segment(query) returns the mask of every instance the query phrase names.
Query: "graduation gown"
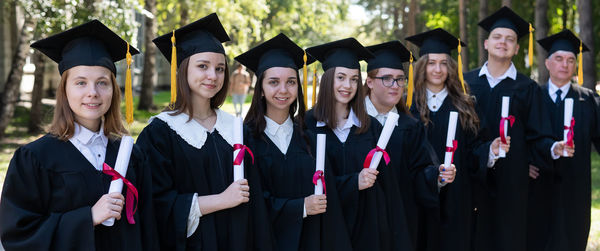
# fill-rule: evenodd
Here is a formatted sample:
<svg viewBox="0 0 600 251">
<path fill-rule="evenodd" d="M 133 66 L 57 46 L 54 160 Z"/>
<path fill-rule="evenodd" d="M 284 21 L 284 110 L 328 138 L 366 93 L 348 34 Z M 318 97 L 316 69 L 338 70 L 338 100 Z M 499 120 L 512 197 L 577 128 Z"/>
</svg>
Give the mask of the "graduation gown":
<svg viewBox="0 0 600 251">
<path fill-rule="evenodd" d="M 392 178 L 386 172 L 385 163 L 382 159 L 378 168 L 380 172 L 374 185 L 367 189 L 358 191 L 358 174 L 363 168 L 364 161 L 369 151 L 375 148 L 382 126 L 372 117 L 369 129 L 366 133 L 356 134 L 357 127 L 353 125 L 346 141 L 343 144 L 329 127 L 316 127 L 317 122 L 313 115 L 313 111 L 309 110 L 305 117 L 305 123 L 308 129 L 315 134 L 326 134 L 327 157 L 331 164 L 331 169 L 335 179 L 342 207 L 344 217 L 354 250 L 367 250 L 374 251 L 391 249 L 391 239 L 385 194 L 381 184 L 381 180 Z"/>
<path fill-rule="evenodd" d="M 270 220 L 273 230 L 276 243 L 276 250 L 351 250 L 352 248 L 344 220 L 334 178 L 328 165 L 325 168 L 325 183 L 327 199 L 327 208 L 325 213 L 316 215 L 309 215 L 303 219 L 304 198 L 314 194 L 314 185 L 312 181 L 315 172 L 316 158 L 316 136 L 308 131 L 303 132 L 310 141 L 309 146 L 299 132 L 300 128 L 295 124 L 291 140 L 287 151 L 284 155 L 264 132 L 258 137 L 254 137 L 249 133 L 245 138 L 255 155 L 256 167 L 260 172 L 263 186 L 263 192 L 269 212 Z"/>
<path fill-rule="evenodd" d="M 138 191 L 138 199 L 137 210 L 134 215 L 135 225 L 127 222 L 125 205 L 121 213 L 122 218 L 109 227 L 100 224 L 94 227 L 92 218 L 91 209 L 102 196 L 108 192 L 112 177 L 97 170 L 79 151 L 70 141 L 63 141 L 49 133 L 39 139 L 17 149 L 9 165 L 0 202 L 0 238 L 5 249 L 10 250 L 157 250 L 156 233 L 152 203 L 151 171 L 142 167 L 144 156 L 138 148 L 134 146 L 125 178 L 132 182 Z M 105 163 L 114 168 L 120 141 L 108 140 Z M 122 194 L 126 196 L 127 186 L 124 185 Z"/>
<path fill-rule="evenodd" d="M 457 142 L 457 148 L 454 154 L 453 163 L 456 167 L 457 171 L 454 181 L 442 187 L 439 192 L 440 206 L 437 211 L 431 210 L 431 214 L 438 214 L 436 215 L 428 215 L 430 223 L 439 225 L 434 225 L 428 224 L 429 230 L 430 242 L 439 241 L 439 246 L 434 250 L 439 250 L 441 246 L 445 250 L 471 250 L 472 212 L 472 200 L 471 175 L 476 172 L 476 162 L 473 161 L 473 154 L 472 150 L 476 143 L 476 135 L 462 127 L 459 116 L 457 123 L 455 138 Z M 442 103 L 438 111 L 434 112 L 430 111 L 429 116 L 431 121 L 426 127 L 427 135 L 427 139 L 431 146 L 434 156 L 434 162 L 436 166 L 443 164 L 446 150 L 446 142 L 450 112 L 459 110 L 452 103 L 451 97 L 447 96 Z M 418 111 L 414 105 L 411 111 L 416 118 L 421 117 Z"/>
<path fill-rule="evenodd" d="M 561 157 L 555 161 L 540 160 L 540 156 L 536 156 L 536 164 L 540 169 L 540 177 L 530 180 L 530 193 L 528 233 L 530 237 L 529 250 L 585 250 L 590 227 L 591 201 L 591 148 L 592 142 L 598 150 L 600 146 L 600 112 L 597 93 L 572 83 L 565 98 L 573 98 L 573 116 L 575 120 L 574 138 L 575 148 L 575 153 L 573 157 Z M 563 140 L 564 113 L 564 100 L 557 105 L 550 97 L 548 93 L 548 83 L 542 87 L 544 92 L 542 104 L 551 114 L 551 125 L 554 138 L 558 141 Z"/>
<path fill-rule="evenodd" d="M 425 208 L 438 208 L 439 202 L 437 186 L 437 179 L 439 172 L 433 163 L 428 149 L 424 127 L 420 122 L 408 114 L 400 113 L 398 123 L 393 132 L 386 148 L 391 160 L 388 166 L 381 169 L 388 172 L 392 179 L 380 179 L 386 196 L 386 203 L 388 207 L 388 217 L 391 229 L 393 250 L 414 250 L 422 246 L 427 240 L 418 243 L 418 232 L 423 229 L 418 217 Z"/>
<path fill-rule="evenodd" d="M 527 226 L 528 172 L 531 161 L 530 148 L 545 158 L 551 158 L 550 153 L 552 142 L 549 124 L 543 122 L 548 120 L 548 115 L 541 106 L 541 88 L 532 80 L 522 74 L 518 73 L 516 79 L 506 78 L 491 89 L 485 75 L 479 76 L 480 68 L 465 74 L 465 80 L 469 85 L 472 93 L 476 99 L 476 110 L 481 122 L 481 129 L 480 138 L 483 143 L 474 150 L 479 162 L 474 182 L 474 193 L 476 217 L 473 240 L 475 250 L 526 250 L 527 242 Z M 514 125 L 508 129 L 508 134 L 511 138 L 510 150 L 505 157 L 498 159 L 492 168 L 488 168 L 486 164 L 488 159 L 490 145 L 493 140 L 499 136 L 499 126 L 501 111 L 501 102 L 502 96 L 510 96 L 509 114 L 515 117 Z"/>
<path fill-rule="evenodd" d="M 158 118 L 154 118 L 138 137 L 137 143 L 146 153 L 148 157 L 146 165 L 152 169 L 154 202 L 161 249 L 166 250 L 271 250 L 272 246 L 271 233 L 268 222 L 267 213 L 260 185 L 260 178 L 255 168 L 250 167 L 252 162 L 249 153 L 244 156 L 244 176 L 248 181 L 250 188 L 250 201 L 233 208 L 217 211 L 200 217 L 198 228 L 190 237 L 186 239 L 187 223 L 194 192 L 201 196 L 222 193 L 233 181 L 233 147 L 225 138 L 229 139 L 233 132 L 223 133 L 218 125 L 233 125 L 233 116 L 217 110 L 217 120 L 214 131 L 197 130 L 193 120 L 181 126 L 190 128 L 172 128 L 171 125 L 176 126 L 174 120 L 166 119 L 168 123 Z"/>
</svg>

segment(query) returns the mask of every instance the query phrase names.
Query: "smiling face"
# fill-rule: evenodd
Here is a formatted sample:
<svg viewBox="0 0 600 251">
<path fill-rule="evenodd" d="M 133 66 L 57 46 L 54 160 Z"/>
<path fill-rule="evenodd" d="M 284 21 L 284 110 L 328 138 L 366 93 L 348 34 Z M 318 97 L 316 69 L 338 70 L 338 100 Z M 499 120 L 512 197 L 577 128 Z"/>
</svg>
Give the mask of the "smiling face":
<svg viewBox="0 0 600 251">
<path fill-rule="evenodd" d="M 208 52 L 202 52 L 190 56 L 187 72 L 187 80 L 192 96 L 192 100 L 203 99 L 207 99 L 209 100 L 219 92 L 223 86 L 225 75 L 226 63 L 224 55 L 220 53 Z"/>
<path fill-rule="evenodd" d="M 448 58 L 447 54 L 441 53 L 429 53 L 428 56 L 428 60 L 426 66 L 426 81 L 427 85 L 433 87 L 428 89 L 442 89 L 448 76 Z"/>
<path fill-rule="evenodd" d="M 263 94 L 266 101 L 267 111 L 267 115 L 276 112 L 281 112 L 288 113 L 290 106 L 296 99 L 298 95 L 298 84 L 297 71 L 291 68 L 283 67 L 272 67 L 263 72 L 262 88 Z"/>
<path fill-rule="evenodd" d="M 99 66 L 76 66 L 69 69 L 68 76 L 66 81 L 65 90 L 68 103 L 70 108 L 73 112 L 74 116 L 76 122 L 89 129 L 94 130 L 99 126 L 101 119 L 109 109 L 111 105 L 113 89 L 113 84 L 111 80 L 111 71 L 105 67 Z"/>
<path fill-rule="evenodd" d="M 398 79 L 405 79 L 405 75 L 404 71 L 399 69 L 385 68 L 378 68 L 375 78 L 367 77 L 366 83 L 369 89 L 370 87 L 370 99 L 376 106 L 383 107 L 390 110 L 399 102 L 403 94 L 405 85 L 405 81 L 400 82 L 392 81 L 392 85 L 388 87 L 384 85 L 384 81 L 390 78 L 395 80 Z"/>
<path fill-rule="evenodd" d="M 515 31 L 511 29 L 505 28 L 494 28 L 490 33 L 488 38 L 484 42 L 484 46 L 488 53 L 489 57 L 491 57 L 503 60 L 509 60 L 518 53 L 519 48 L 517 35 Z"/>
<path fill-rule="evenodd" d="M 333 88 L 334 95 L 336 102 L 342 104 L 347 105 L 354 97 L 357 91 L 358 86 L 359 82 L 359 70 L 342 67 L 336 67 L 334 75 Z"/>
</svg>

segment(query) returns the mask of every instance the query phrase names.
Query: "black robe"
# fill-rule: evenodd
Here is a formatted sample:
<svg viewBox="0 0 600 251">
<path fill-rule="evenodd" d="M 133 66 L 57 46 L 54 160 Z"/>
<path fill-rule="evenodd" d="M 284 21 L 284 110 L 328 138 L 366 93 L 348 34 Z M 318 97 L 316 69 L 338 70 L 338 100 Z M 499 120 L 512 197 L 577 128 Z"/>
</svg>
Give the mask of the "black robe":
<svg viewBox="0 0 600 251">
<path fill-rule="evenodd" d="M 423 230 L 423 226 L 419 221 L 419 216 L 425 209 L 438 208 L 439 202 L 437 184 L 438 171 L 431 158 L 424 128 L 420 122 L 406 113 L 399 114 L 398 124 L 394 129 L 386 149 L 391 158 L 390 164 L 382 169 L 390 174 L 393 179 L 380 179 L 386 196 L 386 203 L 388 207 L 388 215 L 392 236 L 392 250 L 413 250 L 427 246 L 427 238 L 422 238 L 418 244 L 419 237 L 418 232 Z M 437 243 L 429 242 L 430 247 L 437 246 Z"/>
<path fill-rule="evenodd" d="M 110 227 L 100 224 L 94 227 L 92 219 L 91 209 L 102 196 L 108 192 L 112 177 L 97 170 L 79 151 L 70 141 L 63 141 L 52 135 L 48 134 L 35 141 L 17 149 L 9 165 L 0 202 L 0 238 L 5 249 L 10 250 L 158 250 L 157 236 L 152 204 L 152 187 L 150 170 L 142 166 L 144 156 L 138 148 L 134 146 L 125 178 L 132 182 L 138 191 L 138 207 L 134 215 L 135 225 L 127 222 L 125 205 L 122 211 L 120 220 L 116 220 L 114 225 Z M 109 140 L 106 151 L 105 163 L 114 168 L 120 141 Z M 123 195 L 126 196 L 127 186 L 123 186 Z"/>
<path fill-rule="evenodd" d="M 573 109 L 573 116 L 575 120 L 574 138 L 575 148 L 575 153 L 573 157 L 561 157 L 554 161 L 549 162 L 536 155 L 536 164 L 540 169 L 540 176 L 536 179 L 530 179 L 530 194 L 528 222 L 529 250 L 586 250 L 587 243 L 590 226 L 591 204 L 591 146 L 593 142 L 597 150 L 600 144 L 600 111 L 597 93 L 572 83 L 565 98 L 572 98 L 574 102 Z M 563 141 L 564 100 L 557 106 L 548 94 L 548 83 L 542 87 L 545 93 L 542 103 L 551 115 L 551 125 L 554 138 L 558 141 Z"/>
<path fill-rule="evenodd" d="M 472 93 L 476 99 L 476 109 L 481 122 L 481 129 L 480 138 L 483 143 L 474 150 L 479 163 L 473 186 L 476 217 L 473 240 L 475 250 L 526 250 L 527 242 L 527 228 L 528 172 L 531 161 L 530 149 L 547 158 L 551 158 L 550 151 L 552 143 L 550 125 L 543 122 L 548 120 L 549 116 L 541 106 L 541 88 L 532 80 L 522 74 L 518 73 L 516 79 L 506 78 L 491 89 L 485 75 L 479 76 L 480 68 L 465 74 L 465 80 L 469 85 Z M 492 168 L 487 168 L 490 143 L 499 136 L 499 126 L 501 111 L 501 102 L 502 96 L 510 96 L 509 114 L 515 117 L 514 125 L 508 129 L 508 134 L 511 138 L 510 150 L 505 157 L 498 159 Z"/>
<path fill-rule="evenodd" d="M 316 136 L 308 131 L 303 132 L 310 142 L 309 146 L 299 132 L 300 128 L 295 125 L 290 144 L 285 155 L 263 132 L 259 137 L 252 137 L 250 133 L 244 136 L 255 155 L 256 167 L 260 171 L 264 197 L 266 201 L 276 242 L 276 250 L 352 250 L 351 243 L 346 229 L 334 178 L 331 174 L 330 166 L 325 165 L 325 186 L 327 194 L 327 208 L 325 213 L 316 215 L 309 215 L 303 219 L 304 198 L 314 194 L 314 185 L 312 181 L 315 172 L 316 158 Z"/>
<path fill-rule="evenodd" d="M 248 181 L 250 188 L 250 201 L 233 208 L 217 211 L 201 217 L 198 228 L 190 237 L 186 238 L 187 222 L 193 194 L 197 192 L 199 196 L 222 193 L 233 181 L 233 147 L 215 130 L 211 133 L 207 132 L 207 138 L 200 150 L 189 144 L 163 121 L 155 118 L 141 133 L 136 142 L 146 153 L 148 157 L 146 164 L 152 171 L 153 180 L 154 204 L 160 240 L 161 249 L 168 250 L 272 250 L 271 232 L 269 226 L 267 212 L 261 190 L 259 173 L 252 166 L 252 161 L 249 154 L 245 154 L 244 165 L 245 177 Z"/>
<path fill-rule="evenodd" d="M 428 234 L 432 239 L 428 242 L 435 242 L 436 238 L 439 242 L 438 251 L 442 246 L 444 250 L 471 250 L 472 212 L 473 209 L 472 200 L 471 176 L 477 171 L 477 162 L 474 162 L 473 149 L 477 141 L 475 133 L 463 128 L 460 122 L 460 115 L 456 128 L 455 139 L 457 142 L 457 148 L 454 154 L 453 162 L 457 171 L 456 176 L 453 182 L 442 187 L 439 192 L 440 202 L 440 206 L 436 212 L 432 210 L 432 214 L 437 213 L 437 215 L 429 215 L 431 223 L 439 225 L 427 225 L 432 233 Z M 430 144 L 435 155 L 434 160 L 436 166 L 443 164 L 446 150 L 446 142 L 450 112 L 459 110 L 452 103 L 452 99 L 448 96 L 444 100 L 438 111 L 434 112 L 430 111 L 429 116 L 431 122 L 426 126 L 427 132 L 427 139 Z M 421 117 L 418 111 L 414 105 L 410 110 L 416 118 Z"/>
<path fill-rule="evenodd" d="M 364 161 L 369 151 L 376 147 L 382 126 L 372 117 L 368 132 L 356 134 L 357 127 L 353 125 L 345 143 L 341 142 L 331 129 L 326 126 L 322 127 L 316 127 L 316 121 L 311 110 L 305 115 L 305 123 L 308 129 L 315 134 L 326 134 L 326 149 L 327 157 L 331 164 L 331 169 L 336 180 L 336 184 L 341 202 L 344 217 L 354 250 L 367 250 L 372 251 L 391 250 L 391 239 L 385 194 L 381 183 L 383 179 L 391 179 L 391 175 L 386 175 L 386 168 L 383 157 L 378 168 L 379 172 L 378 178 L 372 187 L 358 191 L 358 174 L 363 168 Z"/>
</svg>

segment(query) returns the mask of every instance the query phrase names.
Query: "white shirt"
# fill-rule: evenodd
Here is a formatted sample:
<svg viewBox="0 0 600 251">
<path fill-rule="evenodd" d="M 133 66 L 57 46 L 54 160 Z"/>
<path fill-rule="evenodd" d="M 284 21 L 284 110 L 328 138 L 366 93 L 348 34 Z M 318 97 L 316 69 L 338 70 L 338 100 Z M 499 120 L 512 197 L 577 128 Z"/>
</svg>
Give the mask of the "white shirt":
<svg viewBox="0 0 600 251">
<path fill-rule="evenodd" d="M 430 111 L 435 112 L 439 110 L 448 94 L 447 88 L 445 86 L 440 92 L 436 93 L 434 93 L 428 89 L 426 89 L 427 95 L 427 104 Z"/>
<path fill-rule="evenodd" d="M 371 98 L 367 95 L 365 98 L 365 107 L 367 111 L 368 115 L 369 115 L 377 119 L 377 120 L 380 124 L 384 125 L 387 119 L 389 112 L 393 112 L 398 114 L 398 110 L 395 106 L 389 111 L 385 113 L 379 113 L 370 99 Z M 398 125 L 398 123 L 395 124 Z"/>
<path fill-rule="evenodd" d="M 108 139 L 104 134 L 103 121 L 98 132 L 94 132 L 82 126 L 75 122 L 74 125 L 75 125 L 74 134 L 69 140 L 81 153 L 98 171 L 102 171 L 103 165 L 105 158 Z"/>
<path fill-rule="evenodd" d="M 479 74 L 479 76 L 486 75 L 490 88 L 493 88 L 503 80 L 507 78 L 510 78 L 516 81 L 517 71 L 513 63 L 511 61 L 511 64 L 507 71 L 502 75 L 497 78 L 493 77 L 489 72 L 487 65 L 489 65 L 488 64 L 487 60 L 486 62 L 481 68 Z"/>
<path fill-rule="evenodd" d="M 564 100 L 567 94 L 570 89 L 570 83 L 568 83 L 559 88 L 549 79 L 548 82 L 548 89 L 549 95 L 552 101 L 555 101 L 556 97 L 556 91 L 560 89 L 562 91 L 561 96 L 561 100 Z"/>
<path fill-rule="evenodd" d="M 345 143 L 349 134 L 353 125 L 354 126 L 361 127 L 360 122 L 358 118 L 353 111 L 353 109 L 351 108 L 347 119 L 344 125 L 340 126 L 338 125 L 333 131 L 334 133 L 342 143 Z M 316 126 L 319 127 L 323 127 L 327 125 L 325 123 L 321 121 L 317 121 Z"/>
<path fill-rule="evenodd" d="M 289 115 L 282 125 L 279 124 L 266 116 L 264 116 L 266 123 L 266 127 L 264 132 L 279 149 L 283 154 L 286 154 L 288 148 L 292 138 L 293 132 L 293 123 Z"/>
</svg>

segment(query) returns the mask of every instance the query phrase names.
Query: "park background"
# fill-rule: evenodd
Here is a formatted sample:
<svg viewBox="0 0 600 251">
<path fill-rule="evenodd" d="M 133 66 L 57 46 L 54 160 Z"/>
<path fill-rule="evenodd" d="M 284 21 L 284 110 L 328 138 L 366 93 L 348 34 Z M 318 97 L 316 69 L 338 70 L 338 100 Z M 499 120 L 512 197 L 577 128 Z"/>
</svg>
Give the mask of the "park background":
<svg viewBox="0 0 600 251">
<path fill-rule="evenodd" d="M 413 45 L 405 42 L 404 38 L 429 29 L 441 27 L 461 38 L 469 47 L 463 48 L 462 59 L 465 69 L 474 69 L 487 60 L 483 42 L 488 33 L 477 26 L 477 22 L 505 4 L 534 25 L 536 40 L 568 28 L 575 32 L 592 51 L 583 54 L 584 87 L 596 90 L 600 60 L 597 51 L 600 47 L 600 39 L 593 37 L 600 33 L 600 24 L 594 22 L 594 17 L 600 17 L 600 3 L 595 0 L 406 0 L 155 0 L 0 0 L 0 192 L 8 165 L 16 148 L 40 137 L 51 120 L 55 91 L 60 79 L 55 62 L 29 47 L 32 42 L 94 19 L 98 19 L 129 41 L 143 53 L 133 57 L 133 80 L 135 107 L 134 122 L 127 127 L 135 138 L 143 128 L 149 117 L 159 112 L 168 104 L 169 64 L 150 41 L 155 37 L 164 34 L 213 12 L 217 13 L 231 39 L 225 46 L 231 72 L 235 64 L 233 57 L 282 32 L 304 48 L 330 41 L 353 36 L 365 46 L 396 39 L 407 45 L 413 52 L 417 51 Z M 534 61 L 527 63 L 528 37 L 521 39 L 519 54 L 512 59 L 518 70 L 540 83 L 547 82 L 548 74 L 542 64 L 547 54 L 538 44 L 534 44 Z M 592 155 L 592 225 L 587 250 L 600 250 L 600 158 L 595 151 Z M 117 81 L 123 87 L 125 63 L 119 62 Z M 229 97 L 223 107 L 226 112 L 234 113 Z M 317 64 L 309 66 L 310 74 L 315 67 L 322 73 Z M 248 95 L 245 106 L 246 110 L 252 95 Z M 307 83 L 312 84 L 311 73 Z"/>
</svg>

